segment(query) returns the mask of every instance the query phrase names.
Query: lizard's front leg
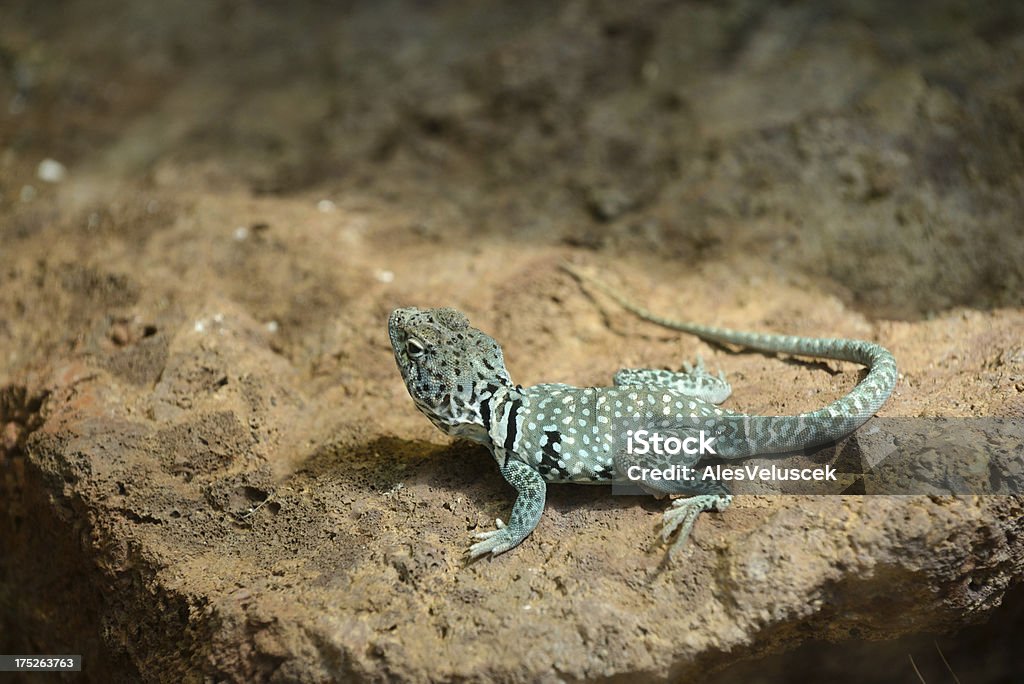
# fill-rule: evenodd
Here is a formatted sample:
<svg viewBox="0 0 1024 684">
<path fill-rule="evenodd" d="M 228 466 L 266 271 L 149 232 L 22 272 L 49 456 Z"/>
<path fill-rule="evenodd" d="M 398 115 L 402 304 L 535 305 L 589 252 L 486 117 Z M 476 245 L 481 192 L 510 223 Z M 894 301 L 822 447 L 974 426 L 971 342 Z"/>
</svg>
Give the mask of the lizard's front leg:
<svg viewBox="0 0 1024 684">
<path fill-rule="evenodd" d="M 489 553 L 493 556 L 513 548 L 529 535 L 537 525 L 543 512 L 546 494 L 546 484 L 539 472 L 523 462 L 507 458 L 501 469 L 502 475 L 517 490 L 518 494 L 507 525 L 500 519 L 496 520 L 497 530 L 479 533 L 474 537 L 483 540 L 472 545 L 467 554 L 473 559 Z"/>
</svg>

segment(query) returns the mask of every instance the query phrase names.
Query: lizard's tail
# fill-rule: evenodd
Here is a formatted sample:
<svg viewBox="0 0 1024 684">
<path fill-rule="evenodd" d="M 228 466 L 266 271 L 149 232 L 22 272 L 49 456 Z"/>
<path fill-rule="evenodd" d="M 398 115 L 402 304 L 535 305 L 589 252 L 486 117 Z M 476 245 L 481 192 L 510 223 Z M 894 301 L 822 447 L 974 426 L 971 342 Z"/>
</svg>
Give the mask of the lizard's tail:
<svg viewBox="0 0 1024 684">
<path fill-rule="evenodd" d="M 834 441 L 860 427 L 883 405 L 894 389 L 898 373 L 894 356 L 882 346 L 869 341 L 841 338 L 818 338 L 748 332 L 672 320 L 652 313 L 633 303 L 599 280 L 580 271 L 571 264 L 563 263 L 562 268 L 582 282 L 592 285 L 639 318 L 667 328 L 695 335 L 707 341 L 741 346 L 763 351 L 854 362 L 869 367 L 869 373 L 850 393 L 818 410 L 789 417 L 746 416 L 726 413 L 715 421 L 722 431 L 717 437 L 718 455 L 729 458 L 738 458 L 761 454 L 794 451 Z"/>
</svg>

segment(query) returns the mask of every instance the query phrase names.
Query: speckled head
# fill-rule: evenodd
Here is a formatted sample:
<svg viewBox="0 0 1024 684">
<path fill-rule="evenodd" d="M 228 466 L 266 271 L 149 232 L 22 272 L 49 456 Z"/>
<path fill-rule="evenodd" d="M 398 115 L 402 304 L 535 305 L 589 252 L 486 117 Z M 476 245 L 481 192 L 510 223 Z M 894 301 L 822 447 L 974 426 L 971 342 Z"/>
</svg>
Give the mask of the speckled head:
<svg viewBox="0 0 1024 684">
<path fill-rule="evenodd" d="M 417 406 L 434 424 L 447 433 L 485 441 L 487 432 L 486 417 L 481 409 L 484 402 L 500 388 L 511 389 L 513 385 L 505 367 L 502 350 L 495 340 L 481 331 L 471 327 L 465 315 L 452 308 L 423 309 L 405 308 L 393 310 L 389 320 L 389 333 L 396 360 L 408 390 Z"/>
</svg>

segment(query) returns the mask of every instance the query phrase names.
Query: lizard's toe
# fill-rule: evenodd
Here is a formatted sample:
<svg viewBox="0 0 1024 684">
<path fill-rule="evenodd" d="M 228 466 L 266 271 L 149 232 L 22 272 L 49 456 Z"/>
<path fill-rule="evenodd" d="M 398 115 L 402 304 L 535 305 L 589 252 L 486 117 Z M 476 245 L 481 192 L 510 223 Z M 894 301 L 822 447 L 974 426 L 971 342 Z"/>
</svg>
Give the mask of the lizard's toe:
<svg viewBox="0 0 1024 684">
<path fill-rule="evenodd" d="M 474 534 L 474 538 L 482 540 L 482 541 L 475 543 L 467 550 L 467 554 L 471 560 L 487 554 L 496 555 L 511 548 L 512 544 L 504 522 L 500 518 L 495 520 L 497 529 Z"/>
<path fill-rule="evenodd" d="M 495 522 L 497 529 L 489 531 L 476 533 L 474 534 L 474 538 L 481 539 L 488 539 L 504 530 L 506 525 L 499 517 Z"/>
</svg>

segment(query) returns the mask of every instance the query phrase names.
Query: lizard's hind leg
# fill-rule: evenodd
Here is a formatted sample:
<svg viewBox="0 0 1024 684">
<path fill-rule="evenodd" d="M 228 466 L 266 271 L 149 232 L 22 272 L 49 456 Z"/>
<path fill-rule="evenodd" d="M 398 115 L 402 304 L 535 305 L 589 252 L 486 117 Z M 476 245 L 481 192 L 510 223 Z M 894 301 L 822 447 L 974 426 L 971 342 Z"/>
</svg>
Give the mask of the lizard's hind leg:
<svg viewBox="0 0 1024 684">
<path fill-rule="evenodd" d="M 715 376 L 705 370 L 703 359 L 698 355 L 694 365 L 684 362 L 682 372 L 657 369 L 621 369 L 614 377 L 614 384 L 619 387 L 662 387 L 715 404 L 722 404 L 731 394 L 732 390 L 722 371 Z"/>
<path fill-rule="evenodd" d="M 674 500 L 662 516 L 661 539 L 667 543 L 674 533 L 676 537 L 669 550 L 669 558 L 673 559 L 684 546 L 699 515 L 705 511 L 723 511 L 731 504 L 732 496 L 724 484 L 715 479 L 703 480 L 697 475 L 699 468 L 693 464 L 691 472 L 691 480 L 672 480 L 646 481 L 640 484 L 643 489 L 653 494 L 662 496 L 666 494 L 682 495 Z"/>
</svg>

